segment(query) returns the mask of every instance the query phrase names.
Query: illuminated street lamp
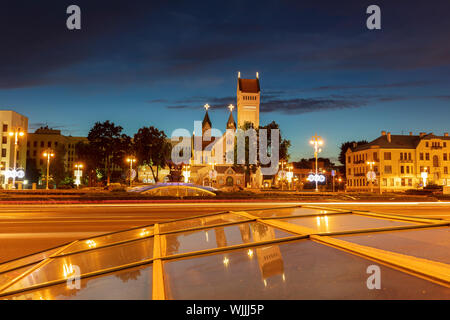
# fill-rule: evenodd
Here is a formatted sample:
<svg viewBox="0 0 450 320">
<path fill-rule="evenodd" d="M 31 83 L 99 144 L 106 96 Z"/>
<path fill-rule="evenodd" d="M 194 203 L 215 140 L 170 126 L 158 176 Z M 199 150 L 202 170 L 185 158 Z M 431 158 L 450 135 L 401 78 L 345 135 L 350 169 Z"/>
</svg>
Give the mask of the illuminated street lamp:
<svg viewBox="0 0 450 320">
<path fill-rule="evenodd" d="M 288 170 L 287 177 L 288 183 L 288 187 L 289 191 L 291 189 L 291 185 L 293 178 L 293 172 L 290 170 L 293 170 L 293 166 L 292 164 L 287 166 Z"/>
<path fill-rule="evenodd" d="M 427 171 L 427 167 L 425 167 L 423 172 L 421 172 L 421 176 L 423 181 L 423 187 L 426 187 L 427 183 L 428 174 Z"/>
<path fill-rule="evenodd" d="M 314 149 L 315 163 L 315 170 L 316 178 L 318 175 L 318 152 L 319 154 L 322 150 L 319 146 L 323 145 L 323 141 L 321 137 L 316 134 L 315 134 L 310 141 L 310 144 L 313 145 Z M 315 179 L 315 182 L 316 186 L 315 191 L 318 192 L 318 179 Z"/>
<path fill-rule="evenodd" d="M 53 155 L 55 155 L 53 151 L 54 150 L 48 149 L 43 153 L 43 156 L 47 158 L 47 167 L 46 184 L 46 188 L 48 191 L 49 174 L 50 158 L 55 156 Z"/>
<path fill-rule="evenodd" d="M 184 178 L 184 182 L 187 183 L 189 182 L 190 172 L 190 165 L 185 165 L 184 168 L 184 175 L 183 173 Z"/>
<path fill-rule="evenodd" d="M 76 180 L 75 178 L 75 183 L 77 187 L 78 188 L 81 183 L 81 179 L 82 173 L 83 164 L 79 163 L 78 163 L 74 165 L 75 169 L 75 174 Z"/>
<path fill-rule="evenodd" d="M 128 157 L 127 160 L 128 163 L 129 161 L 130 165 L 130 188 L 132 185 L 132 167 L 134 162 L 136 162 L 136 158 L 132 157 Z"/>
<path fill-rule="evenodd" d="M 14 144 L 14 153 L 13 172 L 16 172 L 17 153 L 18 139 L 19 137 L 23 137 L 25 133 L 19 128 L 18 128 L 14 131 L 9 132 L 9 136 L 13 136 L 15 137 Z M 15 174 L 11 177 L 13 177 L 13 182 L 12 187 L 14 190 L 15 186 L 15 180 L 16 176 Z"/>
<path fill-rule="evenodd" d="M 281 188 L 283 191 L 283 182 L 285 178 L 284 165 L 288 163 L 287 162 L 283 160 L 279 162 L 279 166 L 280 165 L 282 166 L 282 170 L 281 171 L 282 175 L 280 179 L 281 181 Z"/>
<path fill-rule="evenodd" d="M 370 170 L 368 171 L 366 176 L 368 181 L 369 181 L 370 187 L 370 192 L 373 192 L 373 181 L 377 180 L 376 179 L 376 174 L 373 170 L 373 165 L 376 163 L 373 161 L 367 161 L 367 165 L 371 166 L 370 167 Z"/>
</svg>

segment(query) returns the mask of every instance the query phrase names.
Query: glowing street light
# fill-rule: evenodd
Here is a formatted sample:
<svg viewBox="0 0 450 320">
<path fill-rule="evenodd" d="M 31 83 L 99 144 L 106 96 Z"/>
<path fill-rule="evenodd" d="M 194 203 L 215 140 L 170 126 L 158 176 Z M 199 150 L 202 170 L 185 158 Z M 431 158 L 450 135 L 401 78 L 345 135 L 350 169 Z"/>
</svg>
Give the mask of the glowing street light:
<svg viewBox="0 0 450 320">
<path fill-rule="evenodd" d="M 17 158 L 17 157 L 18 138 L 21 137 L 22 137 L 26 134 L 19 128 L 18 128 L 14 131 L 9 132 L 9 136 L 13 136 L 15 137 L 14 144 L 14 153 L 13 172 L 16 172 Z M 15 181 L 16 175 L 12 175 L 13 181 L 12 187 L 14 190 L 15 186 Z"/>
<path fill-rule="evenodd" d="M 185 165 L 184 168 L 184 175 L 183 173 L 184 178 L 184 182 L 187 183 L 189 182 L 190 172 L 190 165 Z"/>
<path fill-rule="evenodd" d="M 285 178 L 284 165 L 288 163 L 284 160 L 280 160 L 282 161 L 279 161 L 279 166 L 280 164 L 282 166 L 282 170 L 281 171 L 282 175 L 280 181 L 281 179 L 281 188 L 283 191 L 283 181 Z"/>
<path fill-rule="evenodd" d="M 318 152 L 319 154 L 322 150 L 322 149 L 318 147 L 323 145 L 323 141 L 321 137 L 316 134 L 315 134 L 310 141 L 310 144 L 313 145 L 314 149 L 315 163 L 315 173 L 317 177 L 318 175 Z M 316 178 L 315 182 L 316 186 L 315 191 L 318 192 L 318 181 Z"/>
<path fill-rule="evenodd" d="M 370 167 L 370 169 L 367 173 L 366 177 L 369 182 L 370 186 L 370 192 L 373 192 L 373 181 L 377 180 L 376 179 L 376 174 L 373 170 L 373 165 L 375 165 L 375 162 L 373 161 L 367 161 L 367 165 L 371 166 Z"/>
<path fill-rule="evenodd" d="M 423 187 L 426 187 L 427 183 L 428 174 L 427 171 L 427 167 L 425 167 L 423 172 L 421 172 L 421 176 L 423 181 Z"/>
<path fill-rule="evenodd" d="M 81 179 L 82 173 L 83 164 L 79 163 L 78 163 L 74 165 L 75 169 L 75 174 L 76 180 L 75 178 L 75 183 L 77 187 L 78 188 L 81 183 Z"/>
<path fill-rule="evenodd" d="M 47 167 L 46 184 L 46 188 L 48 191 L 49 174 L 50 158 L 55 156 L 54 152 L 50 149 L 47 149 L 43 154 L 43 156 L 47 158 Z"/>
<path fill-rule="evenodd" d="M 129 161 L 130 165 L 130 188 L 132 185 L 132 169 L 133 163 L 137 161 L 136 158 L 132 157 L 128 157 L 127 160 L 128 163 Z"/>
</svg>

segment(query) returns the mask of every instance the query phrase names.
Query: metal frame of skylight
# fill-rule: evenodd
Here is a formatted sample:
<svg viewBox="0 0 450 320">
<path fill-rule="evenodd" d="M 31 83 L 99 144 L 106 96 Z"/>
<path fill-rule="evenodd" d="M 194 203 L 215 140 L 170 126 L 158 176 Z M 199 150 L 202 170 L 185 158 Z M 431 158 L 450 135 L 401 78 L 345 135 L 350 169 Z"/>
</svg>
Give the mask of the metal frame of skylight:
<svg viewBox="0 0 450 320">
<path fill-rule="evenodd" d="M 422 223 L 418 225 L 364 229 L 327 233 L 320 233 L 313 230 L 286 222 L 281 228 L 276 217 L 259 217 L 251 215 L 247 211 L 259 211 L 264 209 L 255 209 L 241 212 L 230 211 L 207 214 L 199 216 L 179 219 L 152 225 L 138 227 L 105 234 L 108 235 L 153 226 L 153 235 L 131 240 L 126 240 L 125 242 L 136 241 L 154 236 L 153 258 L 87 273 L 80 275 L 80 279 L 109 273 L 147 264 L 153 263 L 153 279 L 152 298 L 156 300 L 162 300 L 166 298 L 165 294 L 163 261 L 211 254 L 250 247 L 257 247 L 263 245 L 288 242 L 301 239 L 310 239 L 332 247 L 346 251 L 385 263 L 389 266 L 411 271 L 416 276 L 424 275 L 428 281 L 436 280 L 441 284 L 448 285 L 448 278 L 442 276 L 442 270 L 450 270 L 450 266 L 425 259 L 420 263 L 413 262 L 419 258 L 403 254 L 403 260 L 389 260 L 398 254 L 386 251 L 380 255 L 380 249 L 374 250 L 370 247 L 355 244 L 342 240 L 336 241 L 328 236 L 361 233 L 367 233 L 387 231 L 396 231 L 408 229 L 417 229 L 435 227 L 450 226 L 450 221 L 438 223 L 429 219 L 404 216 L 400 216 L 400 218 L 408 217 L 407 221 Z M 252 222 L 254 221 L 295 234 L 294 236 L 269 240 L 252 242 L 230 246 L 187 252 L 163 257 L 161 250 L 161 236 L 168 234 L 179 233 Z M 160 228 L 161 224 L 223 214 L 228 213 L 247 218 L 247 220 L 234 222 L 203 226 L 161 233 Z M 70 243 L 0 288 L 0 297 L 6 296 L 50 286 L 66 282 L 68 279 L 59 279 L 12 291 L 4 291 L 9 287 L 38 268 L 48 263 L 65 249 L 78 242 L 78 240 Z M 407 219 L 398 219 L 396 215 L 386 215 L 370 214 L 369 216 L 381 219 L 405 220 Z M 355 212 L 341 209 L 300 206 L 306 208 L 335 211 L 343 210 L 342 214 Z M 124 242 L 118 242 L 99 247 L 119 245 Z M 417 266 L 422 266 L 427 266 L 426 273 Z M 294 215 L 289 218 L 305 217 L 307 215 Z M 97 247 L 83 250 L 83 252 L 97 249 Z M 281 208 L 265 208 L 266 210 L 281 209 Z M 436 263 L 440 264 L 440 268 L 435 268 Z M 319 216 L 327 214 L 317 214 L 311 216 Z M 297 206 L 283 208 L 297 208 Z M 92 238 L 97 238 L 104 235 L 100 235 Z M 365 211 L 358 214 L 364 215 Z M 336 214 L 334 211 L 328 214 Z"/>
</svg>

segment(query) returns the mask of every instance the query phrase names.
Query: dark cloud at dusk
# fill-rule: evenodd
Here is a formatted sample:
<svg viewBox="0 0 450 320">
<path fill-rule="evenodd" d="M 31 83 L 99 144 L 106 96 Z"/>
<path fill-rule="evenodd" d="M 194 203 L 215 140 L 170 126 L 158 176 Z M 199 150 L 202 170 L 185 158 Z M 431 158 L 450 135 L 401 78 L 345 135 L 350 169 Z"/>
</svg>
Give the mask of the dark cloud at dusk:
<svg viewBox="0 0 450 320">
<path fill-rule="evenodd" d="M 362 135 L 361 126 L 370 116 L 370 135 L 386 127 L 425 131 L 444 126 L 443 117 L 431 118 L 448 110 L 448 90 L 450 82 L 450 2 L 377 1 L 382 13 L 382 30 L 371 31 L 366 28 L 366 8 L 373 3 L 365 0 L 335 1 L 229 1 L 225 2 L 149 1 L 19 1 L 5 3 L 0 12 L 0 35 L 2 42 L 0 53 L 0 106 L 28 115 L 31 123 L 52 123 L 64 126 L 73 134 L 86 135 L 93 122 L 109 119 L 118 122 L 132 135 L 139 127 L 153 123 L 170 133 L 174 128 L 191 126 L 192 120 L 203 118 L 203 104 L 210 103 L 213 121 L 221 122 L 229 104 L 236 104 L 236 79 L 238 70 L 244 77 L 253 78 L 259 71 L 261 86 L 261 121 L 277 121 L 291 140 L 308 140 L 304 136 L 319 129 L 306 127 L 299 133 L 296 123 L 300 120 L 312 126 L 311 117 L 321 114 L 324 131 L 335 129 L 326 122 L 342 119 L 349 121 L 347 138 Z M 82 27 L 78 32 L 66 29 L 66 8 L 73 3 L 81 7 Z M 293 143 L 293 153 L 298 155 L 304 152 L 300 143 Z M 330 133 L 335 140 L 329 152 L 335 152 L 339 137 Z M 423 112 L 430 113 L 426 118 L 420 116 Z M 397 113 L 387 118 L 382 116 L 390 113 Z"/>
</svg>

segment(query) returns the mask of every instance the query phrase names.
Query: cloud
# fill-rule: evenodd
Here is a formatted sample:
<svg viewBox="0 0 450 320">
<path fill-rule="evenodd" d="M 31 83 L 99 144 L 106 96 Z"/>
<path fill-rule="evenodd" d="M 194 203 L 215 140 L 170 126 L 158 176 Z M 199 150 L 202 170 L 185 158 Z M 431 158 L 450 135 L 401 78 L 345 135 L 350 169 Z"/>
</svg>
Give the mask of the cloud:
<svg viewBox="0 0 450 320">
<path fill-rule="evenodd" d="M 291 99 L 275 99 L 267 102 L 263 102 L 260 107 L 260 112 L 277 112 L 287 114 L 299 114 L 311 112 L 324 111 L 353 108 L 359 108 L 367 105 L 367 101 L 325 98 L 295 98 Z"/>
</svg>

